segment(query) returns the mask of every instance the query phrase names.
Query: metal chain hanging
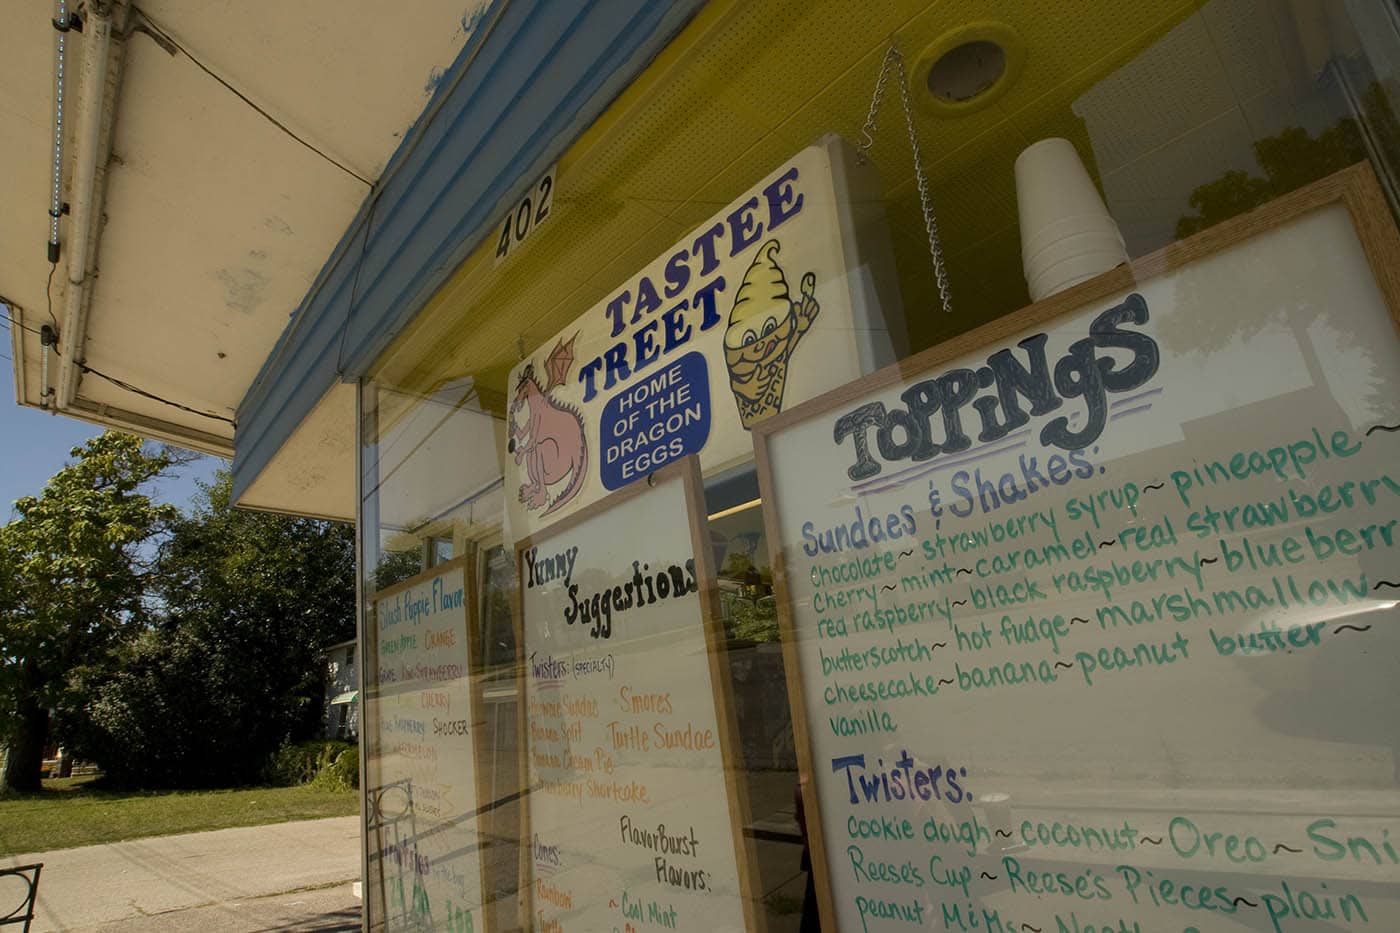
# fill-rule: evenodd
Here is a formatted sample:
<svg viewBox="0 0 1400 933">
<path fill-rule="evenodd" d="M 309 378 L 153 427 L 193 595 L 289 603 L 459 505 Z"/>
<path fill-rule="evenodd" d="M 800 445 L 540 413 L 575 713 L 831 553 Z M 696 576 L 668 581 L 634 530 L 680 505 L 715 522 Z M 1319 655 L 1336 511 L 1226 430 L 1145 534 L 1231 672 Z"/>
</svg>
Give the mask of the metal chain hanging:
<svg viewBox="0 0 1400 933">
<path fill-rule="evenodd" d="M 936 220 L 930 198 L 928 180 L 923 167 L 903 57 L 897 46 L 891 45 L 883 60 L 866 120 L 860 132 L 861 140 L 857 147 L 857 159 L 863 164 L 870 161 L 869 154 L 874 144 L 877 116 L 891 71 L 896 73 L 912 155 L 916 181 L 938 290 L 944 313 L 952 313 L 948 278 Z"/>
</svg>

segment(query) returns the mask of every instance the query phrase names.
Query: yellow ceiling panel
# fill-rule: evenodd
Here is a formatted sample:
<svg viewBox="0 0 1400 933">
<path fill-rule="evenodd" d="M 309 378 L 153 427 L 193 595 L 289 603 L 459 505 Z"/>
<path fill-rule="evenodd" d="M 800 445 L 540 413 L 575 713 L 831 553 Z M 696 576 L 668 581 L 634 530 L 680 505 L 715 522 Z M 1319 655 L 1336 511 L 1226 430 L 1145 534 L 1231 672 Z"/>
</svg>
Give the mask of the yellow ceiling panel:
<svg viewBox="0 0 1400 933">
<path fill-rule="evenodd" d="M 1196 8 L 1197 0 L 966 0 L 850 2 L 846 0 L 720 0 L 704 10 L 560 161 L 554 217 L 499 267 L 490 260 L 495 244 L 487 243 L 443 288 L 387 357 L 414 363 L 381 370 L 386 379 L 410 375 L 422 387 L 470 373 L 499 392 L 523 337 L 528 350 L 554 334 L 784 159 L 829 131 L 857 141 L 885 52 L 893 38 L 913 71 L 920 53 L 948 33 L 978 22 L 999 21 L 1015 33 L 1025 55 L 1021 73 L 991 104 L 945 117 L 920 104 L 917 132 L 949 258 L 957 309 L 951 321 L 929 311 L 937 305 L 898 87 L 888 85 L 872 156 L 886 184 L 888 214 L 915 347 L 921 347 L 1025 303 L 1016 220 L 1013 160 L 1028 143 L 1052 134 L 1071 138 L 1092 170 L 1093 160 L 1083 124 L 1071 107 L 1077 97 Z M 915 86 L 914 99 L 931 92 Z"/>
<path fill-rule="evenodd" d="M 657 257 L 650 244 L 657 239 L 671 244 L 679 239 L 689 228 L 668 219 L 659 220 L 646 239 L 635 241 L 606 259 L 600 257 L 600 263 L 590 283 L 609 293 L 620 283 Z M 559 322 L 549 333 L 554 333 L 568 324 L 570 318 Z"/>
<path fill-rule="evenodd" d="M 970 248 L 965 255 L 950 257 L 950 265 L 977 283 L 987 304 L 978 310 L 980 317 L 943 335 L 950 336 L 974 326 L 978 326 L 999 315 L 1026 305 L 1030 302 L 1021 259 L 1019 226 L 1011 224 Z"/>
<path fill-rule="evenodd" d="M 502 265 L 513 267 L 496 288 L 489 289 L 482 299 L 494 313 L 474 316 L 473 326 L 461 330 L 469 361 L 474 365 L 490 364 L 508 356 L 513 361 L 519 358 L 518 337 L 525 336 L 527 351 L 557 332 L 603 296 L 627 273 L 605 284 L 595 279 L 597 268 L 621 256 L 638 257 L 635 268 L 640 268 L 675 238 L 676 225 L 656 215 L 650 206 L 636 201 L 607 201 L 587 209 L 562 210 L 526 242 L 521 254 Z"/>
<path fill-rule="evenodd" d="M 927 346 L 952 337 L 1030 303 L 1020 260 L 1019 229 L 1013 224 L 959 252 L 948 253 L 946 260 L 954 313 L 945 314 L 937 297 L 927 243 L 911 236 L 896 239 L 896 255 L 901 264 L 901 287 L 905 300 L 905 313 L 912 341 L 917 345 Z"/>
<path fill-rule="evenodd" d="M 1022 150 L 1016 130 L 1002 122 L 960 152 L 930 171 L 930 197 L 943 239 L 950 251 L 957 251 L 980 240 L 1009 223 L 1016 223 L 1016 199 L 1014 186 L 1007 181 L 1012 177 L 1015 157 Z M 920 201 L 915 180 L 911 177 L 888 191 L 887 212 L 897 226 L 917 231 L 926 240 Z"/>
</svg>

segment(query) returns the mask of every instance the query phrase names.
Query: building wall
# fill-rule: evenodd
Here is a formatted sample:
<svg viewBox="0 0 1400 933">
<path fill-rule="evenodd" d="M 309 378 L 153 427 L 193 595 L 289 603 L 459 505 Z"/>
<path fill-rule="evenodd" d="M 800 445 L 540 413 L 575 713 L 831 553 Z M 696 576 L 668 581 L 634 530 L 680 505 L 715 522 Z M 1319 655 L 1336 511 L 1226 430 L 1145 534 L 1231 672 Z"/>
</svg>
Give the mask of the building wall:
<svg viewBox="0 0 1400 933">
<path fill-rule="evenodd" d="M 355 666 L 356 648 L 354 643 L 332 646 L 327 655 L 328 681 L 325 696 L 325 733 L 328 738 L 356 738 L 359 730 L 359 698 L 347 703 L 332 703 L 336 698 L 348 693 L 358 693 L 358 683 Z"/>
</svg>

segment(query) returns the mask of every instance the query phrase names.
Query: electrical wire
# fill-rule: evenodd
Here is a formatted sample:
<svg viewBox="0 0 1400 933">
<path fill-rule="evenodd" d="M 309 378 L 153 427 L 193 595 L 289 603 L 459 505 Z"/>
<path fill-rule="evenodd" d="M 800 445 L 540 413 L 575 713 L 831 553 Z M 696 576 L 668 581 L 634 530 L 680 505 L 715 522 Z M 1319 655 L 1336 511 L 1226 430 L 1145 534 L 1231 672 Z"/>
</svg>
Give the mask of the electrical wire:
<svg viewBox="0 0 1400 933">
<path fill-rule="evenodd" d="M 357 303 L 359 278 L 366 257 L 368 246 L 372 233 L 373 218 L 382 188 L 374 193 L 369 206 L 360 253 L 356 261 L 352 282 L 346 319 L 342 326 L 337 354 L 336 367 L 337 376 L 343 376 L 343 354 L 349 329 L 353 321 Z"/>
<path fill-rule="evenodd" d="M 3 309 L 3 313 L 0 313 L 0 319 L 11 325 L 20 327 L 23 330 L 34 334 L 38 336 L 42 336 L 41 331 L 14 319 L 11 315 L 11 311 L 15 306 L 14 302 L 0 295 L 0 309 Z"/>
<path fill-rule="evenodd" d="M 495 16 L 471 36 L 473 40 L 480 37 L 460 67 L 454 66 L 452 78 L 446 87 L 440 86 L 435 92 L 427 110 L 416 120 L 403 148 L 395 154 L 372 189 L 369 208 L 365 215 L 364 227 L 368 228 L 377 201 L 428 134 L 435 119 L 467 74 L 510 5 L 512 0 L 498 0 Z M 279 342 L 266 367 L 271 371 L 275 371 L 282 355 L 305 315 L 294 315 L 283 340 Z M 331 276 L 326 269 L 314 282 L 303 303 L 303 307 L 308 307 L 316 300 Z M 337 363 L 338 375 L 343 376 L 343 352 L 348 320 L 343 324 Z M 368 245 L 367 235 L 357 262 L 362 262 Z M 352 226 L 359 228 L 361 222 L 357 217 Z"/>
<path fill-rule="evenodd" d="M 202 71 L 233 94 L 296 142 L 368 187 L 373 187 L 373 182 L 303 138 L 206 65 L 173 37 L 163 28 L 154 22 L 148 14 L 141 10 L 141 15 L 145 25 L 160 35 L 162 39 L 181 52 Z"/>
<path fill-rule="evenodd" d="M 43 335 L 40 331 L 28 325 L 24 324 L 6 314 L 2 316 L 8 324 L 19 327 L 23 330 L 41 337 Z"/>
<path fill-rule="evenodd" d="M 140 396 L 198 416 L 221 421 L 237 427 L 236 419 L 187 406 L 147 391 L 125 381 L 96 370 L 80 362 L 78 366 L 81 372 L 98 377 L 124 390 Z M 0 317 L 11 326 L 17 326 L 42 338 L 42 332 L 14 319 L 9 313 L 14 304 L 0 295 L 0 306 L 4 312 Z M 13 362 L 12 358 L 4 354 L 0 354 L 5 359 Z"/>
<path fill-rule="evenodd" d="M 50 270 L 46 284 L 46 301 L 47 311 L 56 334 L 58 330 L 58 324 L 52 308 L 52 299 L 51 288 L 54 275 L 56 271 L 56 263 L 50 263 Z"/>
<path fill-rule="evenodd" d="M 156 402 L 199 416 L 227 423 L 236 428 L 237 424 L 235 419 L 225 416 L 191 407 L 160 396 L 140 388 L 125 381 L 96 370 L 83 363 L 78 363 L 79 368 L 83 373 L 92 375 L 102 379 L 124 390 Z"/>
</svg>

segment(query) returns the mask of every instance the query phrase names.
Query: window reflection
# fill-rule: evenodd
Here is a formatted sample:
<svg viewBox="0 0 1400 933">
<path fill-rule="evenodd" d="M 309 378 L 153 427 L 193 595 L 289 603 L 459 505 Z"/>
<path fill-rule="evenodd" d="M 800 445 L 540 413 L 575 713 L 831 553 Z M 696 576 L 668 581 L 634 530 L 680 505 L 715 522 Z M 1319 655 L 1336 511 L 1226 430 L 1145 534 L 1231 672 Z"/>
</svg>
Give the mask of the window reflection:
<svg viewBox="0 0 1400 933">
<path fill-rule="evenodd" d="M 486 900 L 498 931 L 520 928 L 516 897 L 530 878 L 531 840 L 521 838 L 523 723 L 515 677 L 521 668 L 514 611 L 518 593 L 511 528 L 504 527 L 506 441 L 507 371 L 540 335 L 557 332 L 776 163 L 827 131 L 855 141 L 873 89 L 863 64 L 893 36 L 911 55 L 951 25 L 938 5 L 917 3 L 877 9 L 817 0 L 797 15 L 773 2 L 748 3 L 733 14 L 731 41 L 699 40 L 716 61 L 676 70 L 628 114 L 622 130 L 597 142 L 598 168 L 575 166 L 561 175 L 557 217 L 505 264 L 480 263 L 458 293 L 471 298 L 426 311 L 422 331 L 363 387 L 362 515 L 365 597 L 365 740 L 371 800 L 400 786 L 386 767 L 391 745 L 375 703 L 395 688 L 379 677 L 392 667 L 375 616 L 373 595 L 461 556 L 472 555 L 472 663 L 478 694 L 479 800 L 449 816 L 479 831 Z M 902 127 L 887 101 L 873 158 L 880 168 L 908 334 L 915 349 L 927 348 L 1027 305 L 1011 163 L 1029 141 L 1056 135 L 1072 141 L 1136 259 L 1249 211 L 1347 166 L 1369 161 L 1395 209 L 1400 151 L 1400 7 L 1390 2 L 1213 0 L 1161 9 L 1109 3 L 1066 14 L 1080 25 L 1039 48 L 1046 85 L 1027 98 L 1004 97 L 1001 114 L 917 120 L 953 285 L 955 314 L 938 314 L 926 232 Z M 742 772 L 748 805 L 741 828 L 759 854 L 753 887 L 771 931 L 799 930 L 809 876 L 797 803 L 798 765 L 768 540 L 752 464 L 706 477 L 706 507 Z M 1269 375 L 1340 385 L 1369 378 L 1327 365 L 1348 339 L 1337 310 L 1281 293 L 1273 303 L 1296 344 L 1297 364 Z M 403 929 L 415 924 L 412 877 L 381 853 L 372 861 L 366 904 L 373 929 Z M 1224 309 L 1207 325 L 1161 335 L 1173 351 L 1257 340 L 1277 322 Z M 709 95 L 702 67 L 728 78 L 755 73 L 760 57 L 775 78 Z M 1376 418 L 1393 418 L 1396 400 L 1365 396 Z M 783 21 L 788 49 L 760 26 Z M 398 817 L 376 805 L 371 814 L 389 828 Z M 687 153 L 682 172 L 669 150 Z M 716 116 L 712 97 L 729 108 Z"/>
</svg>

